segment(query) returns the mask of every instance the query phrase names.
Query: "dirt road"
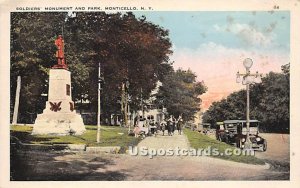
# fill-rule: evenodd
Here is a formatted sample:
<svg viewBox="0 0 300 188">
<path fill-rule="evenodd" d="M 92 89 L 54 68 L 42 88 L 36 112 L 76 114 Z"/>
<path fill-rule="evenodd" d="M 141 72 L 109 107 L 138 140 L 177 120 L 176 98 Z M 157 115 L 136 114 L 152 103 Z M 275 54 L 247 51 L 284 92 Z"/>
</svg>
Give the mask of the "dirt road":
<svg viewBox="0 0 300 188">
<path fill-rule="evenodd" d="M 147 156 L 133 156 L 126 154 L 119 155 L 115 154 L 93 154 L 84 152 L 78 153 L 61 153 L 34 151 L 28 151 L 24 152 L 20 152 L 12 158 L 13 169 L 16 165 L 18 170 L 12 174 L 14 180 L 94 180 L 98 181 L 103 180 L 284 180 L 289 179 L 289 172 L 274 168 L 268 169 L 264 166 L 249 165 L 245 164 L 232 162 L 214 158 L 200 156 L 196 157 L 188 156 L 157 156 L 151 159 Z M 174 143 L 179 142 L 184 146 L 187 144 L 184 136 L 175 136 L 171 137 L 167 136 L 161 137 L 149 137 L 140 143 L 139 146 L 164 147 L 172 147 Z"/>
<path fill-rule="evenodd" d="M 267 151 L 265 152 L 256 152 L 256 156 L 263 159 L 273 160 L 278 161 L 285 162 L 289 162 L 290 156 L 290 151 L 289 153 L 290 147 L 290 138 L 289 134 L 275 134 L 267 133 L 263 133 L 259 135 L 261 136 L 267 140 L 268 146 Z"/>
<path fill-rule="evenodd" d="M 256 157 L 263 159 L 274 161 L 282 162 L 285 163 L 289 163 L 290 157 L 290 135 L 288 134 L 265 133 L 263 133 L 258 134 L 267 140 L 268 146 L 267 151 L 263 152 L 258 151 L 255 153 Z M 207 135 L 210 137 L 210 138 L 215 139 L 215 133 Z"/>
<path fill-rule="evenodd" d="M 107 154 L 67 153 L 63 154 L 43 152 L 32 151 L 23 153 L 21 162 L 19 157 L 17 172 L 12 173 L 12 180 L 58 180 L 62 181 L 71 180 L 93 180 L 97 181 L 106 180 L 190 180 L 273 180 L 288 179 L 289 175 L 284 172 L 266 169 L 262 166 L 248 165 L 206 157 L 154 157 L 152 160 L 147 157 L 111 154 Z"/>
<path fill-rule="evenodd" d="M 263 159 L 268 163 L 272 166 L 271 167 L 270 170 L 274 170 L 279 171 L 286 173 L 290 171 L 290 138 L 289 134 L 279 134 L 263 133 L 265 134 L 260 134 L 262 137 L 266 139 L 268 143 L 268 147 L 266 152 L 256 152 L 255 155 L 257 157 Z"/>
</svg>

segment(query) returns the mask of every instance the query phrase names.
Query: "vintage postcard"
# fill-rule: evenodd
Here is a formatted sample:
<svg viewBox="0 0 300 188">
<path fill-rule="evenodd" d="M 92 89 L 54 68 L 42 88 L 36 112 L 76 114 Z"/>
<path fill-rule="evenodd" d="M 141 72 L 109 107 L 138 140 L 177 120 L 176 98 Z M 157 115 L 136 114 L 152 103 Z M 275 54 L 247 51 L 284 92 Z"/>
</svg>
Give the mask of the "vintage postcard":
<svg viewBox="0 0 300 188">
<path fill-rule="evenodd" d="M 184 2 L 167 0 L 162 2 L 158 1 L 90 1 L 55 1 L 47 2 L 35 1 L 1 2 L 1 50 L 1 126 L 1 165 L 0 187 L 87 187 L 141 186 L 145 187 L 162 186 L 211 186 L 250 187 L 257 186 L 280 187 L 299 187 L 299 122 L 298 118 L 300 57 L 299 50 L 300 1 L 242 1 L 236 0 L 227 2 L 213 1 L 206 2 L 189 0 Z"/>
</svg>

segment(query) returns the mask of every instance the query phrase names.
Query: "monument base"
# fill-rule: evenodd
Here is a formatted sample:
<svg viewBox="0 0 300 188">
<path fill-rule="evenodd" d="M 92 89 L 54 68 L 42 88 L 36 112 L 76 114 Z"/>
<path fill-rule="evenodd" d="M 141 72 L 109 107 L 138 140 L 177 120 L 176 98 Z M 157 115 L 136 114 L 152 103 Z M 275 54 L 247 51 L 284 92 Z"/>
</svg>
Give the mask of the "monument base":
<svg viewBox="0 0 300 188">
<path fill-rule="evenodd" d="M 85 128 L 83 121 L 80 115 L 75 113 L 48 113 L 39 114 L 37 117 L 32 134 L 35 135 L 39 134 L 44 135 L 53 135 L 57 136 L 74 135 L 80 135 L 84 133 L 86 129 Z"/>
<path fill-rule="evenodd" d="M 80 135 L 84 133 L 86 129 L 85 128 L 81 115 L 76 113 L 75 107 L 71 97 L 72 96 L 71 89 L 71 75 L 69 71 L 64 69 L 50 69 L 49 78 L 49 85 L 48 100 L 45 108 L 42 114 L 38 114 L 34 124 L 32 134 L 35 135 L 39 134 L 46 135 L 56 135 L 60 136 L 67 135 Z"/>
</svg>

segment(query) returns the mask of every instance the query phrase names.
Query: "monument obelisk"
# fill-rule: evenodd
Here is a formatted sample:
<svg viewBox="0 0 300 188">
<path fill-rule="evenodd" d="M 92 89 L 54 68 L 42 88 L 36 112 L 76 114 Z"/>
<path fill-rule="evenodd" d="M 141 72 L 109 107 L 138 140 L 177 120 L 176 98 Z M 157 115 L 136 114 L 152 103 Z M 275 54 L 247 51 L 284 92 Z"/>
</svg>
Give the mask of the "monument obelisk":
<svg viewBox="0 0 300 188">
<path fill-rule="evenodd" d="M 80 135 L 86 131 L 81 115 L 76 113 L 72 99 L 71 90 L 71 74 L 65 61 L 64 52 L 64 40 L 60 34 L 55 41 L 55 44 L 57 48 L 56 54 L 57 62 L 50 70 L 49 77 L 49 81 L 48 100 L 46 103 L 46 108 L 44 109 L 42 114 L 38 114 L 34 124 L 32 134 L 37 134 L 56 135 L 60 136 L 67 135 Z"/>
</svg>

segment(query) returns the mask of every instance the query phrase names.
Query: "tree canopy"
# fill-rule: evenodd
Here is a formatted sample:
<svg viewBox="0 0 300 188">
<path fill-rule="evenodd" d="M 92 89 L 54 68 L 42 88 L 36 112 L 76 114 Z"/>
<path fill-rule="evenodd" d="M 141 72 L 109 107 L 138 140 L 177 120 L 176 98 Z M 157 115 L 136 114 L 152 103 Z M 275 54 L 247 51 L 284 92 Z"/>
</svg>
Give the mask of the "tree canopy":
<svg viewBox="0 0 300 188">
<path fill-rule="evenodd" d="M 205 93 L 207 89 L 204 82 L 197 82 L 195 73 L 190 70 L 185 71 L 185 70 L 179 69 L 176 71 L 168 74 L 162 82 L 162 87 L 161 85 L 158 92 L 156 95 L 156 103 L 167 108 L 168 113 L 177 117 L 182 114 L 183 119 L 187 121 L 188 120 L 193 120 L 195 113 L 200 110 L 200 106 L 201 100 L 199 96 L 204 93 Z"/>
<path fill-rule="evenodd" d="M 134 14 L 130 13 L 123 13 L 109 14 L 102 12 L 77 12 L 75 17 L 67 17 L 67 13 L 20 12 L 20 13 L 11 13 L 11 103 L 13 103 L 15 93 L 16 81 L 18 75 L 22 76 L 22 82 L 20 108 L 20 112 L 37 113 L 41 113 L 44 108 L 46 97 L 41 97 L 41 93 L 47 94 L 49 68 L 56 64 L 54 39 L 62 33 L 65 41 L 65 50 L 66 62 L 72 74 L 72 94 L 73 99 L 77 104 L 77 110 L 80 106 L 80 101 L 89 101 L 91 105 L 88 108 L 96 111 L 97 100 L 98 67 L 99 61 L 101 64 L 101 75 L 104 79 L 102 91 L 102 109 L 104 116 L 113 113 L 118 113 L 120 110 L 120 105 L 117 101 L 121 95 L 121 86 L 123 82 L 129 81 L 130 85 L 129 93 L 131 97 L 131 108 L 137 110 L 142 90 L 144 99 L 149 97 L 152 90 L 155 88 L 157 81 L 162 79 L 169 72 L 173 70 L 169 57 L 172 53 L 171 48 L 172 45 L 168 36 L 169 32 L 159 26 L 147 21 L 145 17 L 136 18 Z M 23 114 L 26 119 L 27 114 Z"/>
<path fill-rule="evenodd" d="M 287 65 L 282 66 L 282 73 L 278 73 L 270 72 L 263 78 L 261 83 L 255 84 L 250 86 L 250 119 L 256 119 L 261 121 L 262 126 L 265 131 L 278 132 L 289 132 L 289 122 L 290 118 L 289 114 L 290 94 L 289 69 L 290 64 L 285 64 Z M 214 124 L 219 121 L 223 121 L 229 119 L 246 119 L 246 90 L 240 90 L 242 91 L 235 92 L 229 95 L 227 98 L 217 102 L 214 102 L 207 111 L 203 114 L 203 121 L 208 122 Z"/>
</svg>

